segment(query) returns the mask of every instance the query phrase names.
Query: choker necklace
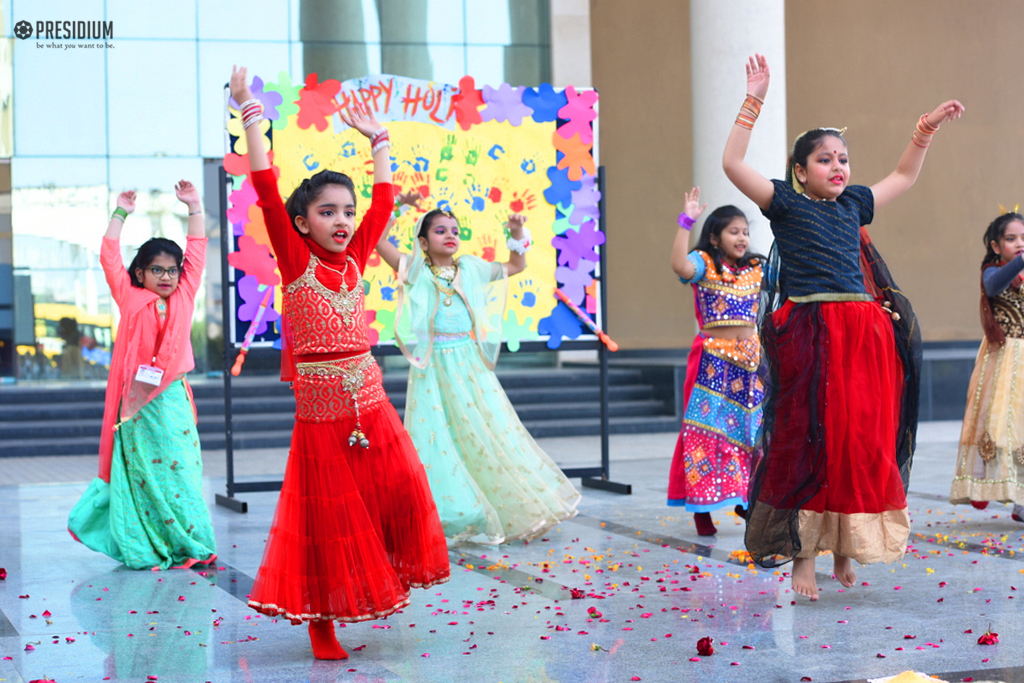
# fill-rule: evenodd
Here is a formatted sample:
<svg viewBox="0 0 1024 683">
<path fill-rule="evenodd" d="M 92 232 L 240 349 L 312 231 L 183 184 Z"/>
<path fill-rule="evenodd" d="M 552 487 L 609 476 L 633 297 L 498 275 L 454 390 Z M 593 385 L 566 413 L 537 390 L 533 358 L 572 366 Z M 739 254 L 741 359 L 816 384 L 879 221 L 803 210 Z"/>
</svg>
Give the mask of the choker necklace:
<svg viewBox="0 0 1024 683">
<path fill-rule="evenodd" d="M 442 266 L 438 266 L 431 263 L 429 267 L 435 278 L 436 285 L 445 298 L 441 302 L 446 306 L 450 306 L 456 293 L 451 284 L 455 278 L 457 270 L 457 265 Z"/>
</svg>

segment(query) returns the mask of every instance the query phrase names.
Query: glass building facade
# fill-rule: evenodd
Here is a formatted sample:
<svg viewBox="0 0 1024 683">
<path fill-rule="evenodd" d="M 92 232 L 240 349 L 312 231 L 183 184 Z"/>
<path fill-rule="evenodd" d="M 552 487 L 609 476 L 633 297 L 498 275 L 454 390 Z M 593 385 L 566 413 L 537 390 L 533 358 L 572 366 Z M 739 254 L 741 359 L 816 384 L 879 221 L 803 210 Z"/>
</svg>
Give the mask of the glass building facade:
<svg viewBox="0 0 1024 683">
<path fill-rule="evenodd" d="M 482 83 L 535 84 L 550 81 L 550 12 L 547 0 L 252 0 L 242 3 L 190 0 L 168 3 L 149 0 L 1 0 L 3 37 L 0 47 L 0 376 L 25 381 L 103 380 L 116 332 L 116 312 L 99 265 L 99 246 L 118 192 L 136 188 L 140 199 L 121 236 L 126 263 L 140 243 L 156 235 L 184 242 L 186 210 L 174 197 L 173 184 L 187 178 L 203 187 L 210 240 L 206 284 L 198 297 L 193 336 L 198 371 L 212 369 L 220 344 L 219 190 L 213 170 L 225 151 L 225 85 L 234 64 L 245 65 L 251 73 L 274 79 L 284 71 L 297 83 L 308 73 L 343 80 L 378 72 L 455 83 L 467 73 Z M 111 26 L 111 37 L 95 39 L 62 38 L 61 27 L 80 20 Z"/>
</svg>

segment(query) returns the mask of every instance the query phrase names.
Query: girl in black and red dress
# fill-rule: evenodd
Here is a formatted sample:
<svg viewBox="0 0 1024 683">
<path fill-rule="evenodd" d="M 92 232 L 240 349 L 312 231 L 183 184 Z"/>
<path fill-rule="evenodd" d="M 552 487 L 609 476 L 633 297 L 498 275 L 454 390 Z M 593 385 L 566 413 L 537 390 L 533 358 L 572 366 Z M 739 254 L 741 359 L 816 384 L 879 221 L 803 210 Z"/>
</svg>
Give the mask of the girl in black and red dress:
<svg viewBox="0 0 1024 683">
<path fill-rule="evenodd" d="M 904 554 L 910 527 L 905 495 L 917 423 L 917 381 L 920 358 L 920 336 L 911 311 L 862 227 L 872 222 L 874 210 L 901 195 L 915 183 L 934 133 L 942 122 L 960 117 L 964 107 L 954 99 L 921 116 L 895 171 L 870 187 L 850 184 L 849 153 L 841 130 L 821 127 L 804 133 L 795 142 L 785 180 L 768 180 L 744 161 L 753 126 L 768 90 L 769 72 L 766 59 L 758 54 L 747 65 L 747 97 L 731 131 L 722 160 L 727 177 L 769 217 L 775 243 L 766 271 L 761 331 L 764 358 L 769 369 L 762 458 L 752 475 L 746 544 L 755 562 L 769 567 L 793 560 L 792 584 L 795 591 L 813 600 L 818 598 L 814 562 L 819 550 L 833 552 L 835 577 L 846 587 L 857 580 L 852 563 L 892 562 Z"/>
</svg>

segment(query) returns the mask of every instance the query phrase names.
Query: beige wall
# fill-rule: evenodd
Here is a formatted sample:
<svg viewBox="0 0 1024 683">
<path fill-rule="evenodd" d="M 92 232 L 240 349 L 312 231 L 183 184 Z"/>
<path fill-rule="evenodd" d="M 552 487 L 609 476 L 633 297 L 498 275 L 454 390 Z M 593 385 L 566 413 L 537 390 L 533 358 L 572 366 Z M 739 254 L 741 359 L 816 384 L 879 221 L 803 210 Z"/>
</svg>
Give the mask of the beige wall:
<svg viewBox="0 0 1024 683">
<path fill-rule="evenodd" d="M 683 194 L 692 185 L 692 122 L 690 96 L 689 1 L 682 0 L 591 0 L 590 8 L 593 85 L 600 93 L 599 157 L 607 172 L 607 209 L 609 334 L 624 348 L 664 348 L 690 346 L 694 332 L 692 299 L 670 270 L 669 255 Z"/>
<path fill-rule="evenodd" d="M 1017 0 L 898 0 L 862 0 L 855 4 L 818 0 L 786 0 L 788 138 L 814 126 L 847 126 L 854 182 L 871 185 L 890 173 L 910 138 L 918 116 L 948 98 L 959 98 L 968 109 L 962 120 L 944 126 L 936 136 L 917 186 L 879 212 L 870 232 L 898 282 L 915 304 L 926 340 L 979 339 L 978 286 L 982 231 L 998 212 L 998 205 L 1024 204 L 1024 83 L 1021 79 L 1020 39 L 1024 20 L 1024 3 Z M 623 348 L 688 347 L 693 333 L 691 300 L 669 270 L 668 256 L 683 191 L 693 182 L 690 84 L 689 3 L 685 0 L 591 0 L 593 82 L 601 94 L 600 156 L 608 177 L 609 331 Z M 759 169 L 771 177 L 782 177 L 782 160 L 777 168 Z"/>
<path fill-rule="evenodd" d="M 961 120 L 944 125 L 936 135 L 918 182 L 907 194 L 879 211 L 870 231 L 898 283 L 913 301 L 926 340 L 981 339 L 978 308 L 980 261 L 985 252 L 981 244 L 984 229 L 998 213 L 998 204 L 1024 203 L 1024 133 L 1020 112 L 1024 111 L 1024 85 L 1020 77 L 1020 43 L 1024 17 L 1024 2 L 1005 0 L 970 2 L 963 0 L 860 0 L 855 6 L 815 0 L 787 0 L 788 105 L 790 138 L 813 126 L 848 126 L 853 183 L 872 184 L 889 173 L 909 140 L 917 117 L 949 98 L 960 99 L 968 110 Z"/>
</svg>

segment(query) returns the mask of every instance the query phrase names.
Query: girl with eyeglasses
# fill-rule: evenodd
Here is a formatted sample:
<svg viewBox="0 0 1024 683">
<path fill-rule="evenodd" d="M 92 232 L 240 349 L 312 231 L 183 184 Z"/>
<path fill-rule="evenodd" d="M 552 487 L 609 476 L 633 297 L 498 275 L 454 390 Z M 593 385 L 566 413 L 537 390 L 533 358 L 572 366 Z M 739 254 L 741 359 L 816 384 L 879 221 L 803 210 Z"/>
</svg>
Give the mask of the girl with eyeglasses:
<svg viewBox="0 0 1024 683">
<path fill-rule="evenodd" d="M 395 340 L 411 364 L 404 421 L 425 467 L 448 543 L 470 542 L 496 544 L 534 538 L 574 514 L 581 495 L 522 425 L 494 372 L 501 343 L 501 327 L 507 295 L 507 277 L 523 272 L 530 239 L 525 216 L 513 213 L 508 219 L 508 262 L 489 262 L 472 255 L 458 255 L 461 228 L 454 214 L 437 208 L 424 214 L 416 224 L 412 253 L 402 253 L 383 235 L 377 245 L 377 252 L 398 275 L 398 306 L 395 325 Z M 400 202 L 417 204 L 418 194 L 400 195 Z"/>
<path fill-rule="evenodd" d="M 296 420 L 281 492 L 263 557 L 247 604 L 263 614 L 285 618 L 294 624 L 307 623 L 314 658 L 336 660 L 349 657 L 337 640 L 333 621 L 358 622 L 385 617 L 410 604 L 410 587 L 426 588 L 449 580 L 449 556 L 422 464 L 383 387 L 381 371 L 370 352 L 362 280 L 365 264 L 386 225 L 393 206 L 388 131 L 362 106 L 340 112 L 342 119 L 370 141 L 374 183 L 370 205 L 360 222 L 356 222 L 356 195 L 351 177 L 335 171 L 324 170 L 301 182 L 284 203 L 265 147 L 260 102 L 254 99 L 243 68 L 232 71 L 230 90 L 239 105 L 245 130 L 252 184 L 257 192 L 284 286 L 284 346 L 282 350 L 282 378 L 295 383 Z"/>
<path fill-rule="evenodd" d="M 794 145 L 784 180 L 769 180 L 745 161 L 751 133 L 768 90 L 770 75 L 766 58 L 756 54 L 746 66 L 747 95 L 727 141 L 722 162 L 726 175 L 769 219 L 775 242 L 765 272 L 759 323 L 768 388 L 764 413 L 763 454 L 752 475 L 745 542 L 754 561 L 768 568 L 793 560 L 792 587 L 799 594 L 816 601 L 815 559 L 820 551 L 832 551 L 835 577 L 846 588 L 856 584 L 853 563 L 893 562 L 904 555 L 910 529 L 906 493 L 916 434 L 921 337 L 912 311 L 862 227 L 871 223 L 876 209 L 899 197 L 915 183 L 939 124 L 959 118 L 965 107 L 953 99 L 922 115 L 894 171 L 871 187 L 850 184 L 850 158 L 842 130 L 821 127 L 800 135 Z"/>
<path fill-rule="evenodd" d="M 69 530 L 76 540 L 134 569 L 169 569 L 211 563 L 216 559 L 214 534 L 209 512 L 202 496 L 202 460 L 193 399 L 185 375 L 195 367 L 190 339 L 195 298 L 204 271 L 206 242 L 202 205 L 197 188 L 184 179 L 175 186 L 177 198 L 188 207 L 187 240 L 185 254 L 174 241 L 154 237 L 141 246 L 127 270 L 123 265 L 119 240 L 125 220 L 135 210 L 135 191 L 121 192 L 102 243 L 100 259 L 110 289 L 121 314 L 107 386 L 100 449 L 99 472 L 69 516 Z"/>
</svg>

